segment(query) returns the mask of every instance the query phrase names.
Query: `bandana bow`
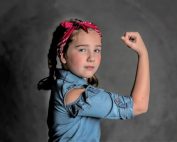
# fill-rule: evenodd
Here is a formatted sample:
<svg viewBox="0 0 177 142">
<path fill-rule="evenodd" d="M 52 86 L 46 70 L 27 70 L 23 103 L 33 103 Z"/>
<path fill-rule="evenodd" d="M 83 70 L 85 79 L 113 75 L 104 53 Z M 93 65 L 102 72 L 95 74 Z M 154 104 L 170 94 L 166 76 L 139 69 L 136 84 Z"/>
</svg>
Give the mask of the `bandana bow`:
<svg viewBox="0 0 177 142">
<path fill-rule="evenodd" d="M 58 46 L 60 47 L 59 51 L 60 49 L 60 54 L 62 52 L 65 45 L 67 41 L 73 32 L 73 31 L 81 28 L 82 29 L 86 32 L 88 32 L 88 28 L 94 29 L 100 36 L 102 36 L 100 31 L 97 26 L 91 23 L 92 22 L 84 21 L 77 21 L 73 22 L 65 21 L 61 23 L 60 26 L 66 29 L 66 31 L 63 36 L 60 40 L 60 43 L 59 41 Z"/>
</svg>

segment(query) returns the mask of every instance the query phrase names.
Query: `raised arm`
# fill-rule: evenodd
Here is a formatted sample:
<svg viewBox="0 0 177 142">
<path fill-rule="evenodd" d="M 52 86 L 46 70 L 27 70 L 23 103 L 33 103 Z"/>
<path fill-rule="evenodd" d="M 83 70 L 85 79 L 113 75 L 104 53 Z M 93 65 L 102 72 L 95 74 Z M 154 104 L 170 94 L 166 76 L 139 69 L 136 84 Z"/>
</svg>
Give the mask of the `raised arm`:
<svg viewBox="0 0 177 142">
<path fill-rule="evenodd" d="M 133 101 L 134 102 L 133 107 L 133 111 L 134 115 L 138 115 L 142 113 L 145 113 L 148 109 L 149 100 L 150 90 L 150 77 L 149 64 L 148 53 L 144 43 L 139 33 L 135 32 L 126 32 L 124 36 L 122 36 L 122 39 L 127 46 L 135 51 L 138 55 L 138 62 L 137 67 L 135 80 L 131 95 L 132 95 Z"/>
</svg>

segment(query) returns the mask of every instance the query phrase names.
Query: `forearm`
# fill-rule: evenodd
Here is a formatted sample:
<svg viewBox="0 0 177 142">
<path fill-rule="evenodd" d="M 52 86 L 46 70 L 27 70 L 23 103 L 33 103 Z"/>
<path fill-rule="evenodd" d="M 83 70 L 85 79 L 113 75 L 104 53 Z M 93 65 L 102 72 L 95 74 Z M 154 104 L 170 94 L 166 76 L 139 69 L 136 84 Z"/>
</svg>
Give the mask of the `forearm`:
<svg viewBox="0 0 177 142">
<path fill-rule="evenodd" d="M 133 107 L 134 115 L 137 115 L 146 112 L 148 108 L 149 99 L 150 89 L 150 77 L 149 64 L 148 53 L 144 43 L 139 33 L 137 32 L 126 32 L 121 38 L 126 45 L 130 48 L 134 50 L 138 55 L 138 62 L 136 74 L 135 80 L 131 95 L 133 99 Z"/>
<path fill-rule="evenodd" d="M 131 93 L 134 103 L 133 109 L 134 111 L 134 115 L 137 115 L 143 113 L 147 111 L 149 102 L 150 88 L 150 77 L 149 64 L 148 53 L 146 49 L 142 52 L 144 53 L 140 55 L 138 55 L 138 63 L 137 67 L 136 76 L 133 89 L 132 90 L 132 95 Z"/>
</svg>

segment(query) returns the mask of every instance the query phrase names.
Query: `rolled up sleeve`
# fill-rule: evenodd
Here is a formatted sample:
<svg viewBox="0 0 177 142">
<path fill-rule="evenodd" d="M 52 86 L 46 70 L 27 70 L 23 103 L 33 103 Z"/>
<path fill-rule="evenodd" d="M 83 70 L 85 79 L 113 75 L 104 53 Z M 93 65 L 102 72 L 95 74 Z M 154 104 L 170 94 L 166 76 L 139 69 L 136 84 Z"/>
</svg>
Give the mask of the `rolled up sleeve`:
<svg viewBox="0 0 177 142">
<path fill-rule="evenodd" d="M 129 119 L 133 118 L 133 101 L 131 97 L 132 96 L 124 96 L 120 95 L 117 93 L 108 92 L 102 89 L 98 88 L 88 85 L 85 89 L 85 91 L 76 101 L 71 104 L 67 105 L 66 107 L 71 117 L 82 116 L 94 117 L 108 119 Z"/>
</svg>

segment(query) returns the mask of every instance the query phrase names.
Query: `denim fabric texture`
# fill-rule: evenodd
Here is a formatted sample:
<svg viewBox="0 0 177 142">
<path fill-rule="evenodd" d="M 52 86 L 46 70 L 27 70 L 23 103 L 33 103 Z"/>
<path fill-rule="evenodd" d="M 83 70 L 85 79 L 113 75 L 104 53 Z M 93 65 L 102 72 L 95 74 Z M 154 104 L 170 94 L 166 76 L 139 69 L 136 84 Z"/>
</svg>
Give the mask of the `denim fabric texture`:
<svg viewBox="0 0 177 142">
<path fill-rule="evenodd" d="M 129 96 L 123 96 L 116 93 L 106 91 L 103 89 L 94 87 L 88 84 L 86 80 L 75 75 L 68 71 L 60 69 L 56 69 L 56 81 L 52 89 L 49 103 L 48 118 L 49 138 L 49 142 L 100 142 L 100 121 L 103 117 L 103 119 L 129 119 L 133 118 L 133 99 Z M 74 88 L 85 88 L 85 92 L 75 101 L 67 105 L 64 104 L 64 99 L 68 92 Z"/>
</svg>

